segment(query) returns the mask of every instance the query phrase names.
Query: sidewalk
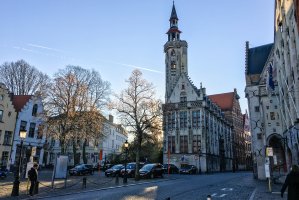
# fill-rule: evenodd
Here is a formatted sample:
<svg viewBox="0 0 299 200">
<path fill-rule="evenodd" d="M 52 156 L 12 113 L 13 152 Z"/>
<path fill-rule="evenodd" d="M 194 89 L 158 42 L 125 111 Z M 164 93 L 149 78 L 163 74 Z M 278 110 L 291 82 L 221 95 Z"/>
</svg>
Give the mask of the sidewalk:
<svg viewBox="0 0 299 200">
<path fill-rule="evenodd" d="M 287 198 L 287 190 L 284 194 L 284 196 L 285 197 L 281 198 L 280 193 L 280 189 L 281 191 L 282 184 L 272 184 L 272 192 L 269 192 L 269 188 L 268 183 L 267 181 L 256 181 L 256 187 L 254 191 L 249 200 L 286 200 Z"/>
<path fill-rule="evenodd" d="M 136 181 L 132 178 L 127 178 L 127 184 L 123 184 L 123 178 L 119 177 L 117 181 L 117 177 L 105 177 L 103 172 L 100 173 L 95 171 L 94 175 L 86 176 L 71 176 L 67 181 L 66 187 L 64 187 L 64 180 L 55 180 L 54 188 L 51 187 L 51 173 L 42 171 L 38 173 L 40 174 L 39 183 L 40 181 L 39 188 L 39 193 L 33 197 L 37 198 L 40 197 L 64 195 L 68 193 L 82 192 L 90 190 L 94 190 L 103 188 L 116 187 L 120 187 L 124 185 L 136 184 L 140 184 L 151 181 L 153 180 L 148 179 L 143 179 Z M 7 177 L 6 182 L 2 181 L 0 183 L 1 190 L 0 191 L 0 199 L 28 199 L 29 197 L 27 191 L 30 185 L 27 180 L 21 179 L 19 197 L 10 197 L 12 188 L 13 177 Z M 155 179 L 155 181 L 161 181 L 169 179 L 167 176 L 163 179 Z M 86 188 L 83 184 L 83 178 L 86 177 Z"/>
</svg>

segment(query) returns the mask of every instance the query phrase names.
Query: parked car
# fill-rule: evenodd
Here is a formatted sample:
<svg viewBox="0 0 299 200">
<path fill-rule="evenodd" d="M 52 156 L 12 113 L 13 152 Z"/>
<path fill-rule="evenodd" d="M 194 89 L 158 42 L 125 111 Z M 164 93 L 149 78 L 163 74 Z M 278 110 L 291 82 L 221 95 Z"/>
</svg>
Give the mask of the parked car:
<svg viewBox="0 0 299 200">
<path fill-rule="evenodd" d="M 69 174 L 72 175 L 80 175 L 93 174 L 93 167 L 92 165 L 84 164 L 80 164 L 69 170 Z"/>
<path fill-rule="evenodd" d="M 100 166 L 100 170 L 104 171 L 114 166 L 112 165 L 114 164 L 105 164 Z"/>
<path fill-rule="evenodd" d="M 168 167 L 169 169 L 169 173 L 172 174 L 179 173 L 179 169 L 176 165 L 172 164 L 165 164 L 164 163 L 163 168 L 164 173 L 168 174 Z"/>
<path fill-rule="evenodd" d="M 116 165 L 114 165 L 114 166 L 110 168 L 105 171 L 105 176 L 110 177 L 108 176 L 113 176 L 120 175 L 120 171 L 124 168 L 124 165 L 120 164 Z"/>
<path fill-rule="evenodd" d="M 197 167 L 193 165 L 184 165 L 186 166 L 182 166 L 180 170 L 180 174 L 196 174 L 197 172 Z"/>
<path fill-rule="evenodd" d="M 7 169 L 0 169 L 0 178 L 3 179 L 7 177 L 8 171 Z"/>
<path fill-rule="evenodd" d="M 128 163 L 126 168 L 127 172 L 127 177 L 135 177 L 136 165 L 136 163 L 134 162 L 130 163 Z M 123 168 L 120 173 L 120 177 L 121 176 L 123 177 L 125 173 L 125 168 Z M 141 169 L 142 168 L 144 164 L 142 163 L 139 164 L 139 169 Z"/>
<path fill-rule="evenodd" d="M 159 163 L 155 163 L 153 164 L 147 164 L 142 167 L 139 171 L 140 177 L 143 178 L 149 178 L 162 177 L 163 179 L 163 165 Z"/>
</svg>

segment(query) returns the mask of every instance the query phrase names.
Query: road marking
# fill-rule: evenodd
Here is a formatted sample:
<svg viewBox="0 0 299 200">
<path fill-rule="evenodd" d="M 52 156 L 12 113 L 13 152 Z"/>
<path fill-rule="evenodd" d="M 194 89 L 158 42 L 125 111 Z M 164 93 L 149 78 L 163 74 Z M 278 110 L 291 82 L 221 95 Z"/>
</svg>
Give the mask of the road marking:
<svg viewBox="0 0 299 200">
<path fill-rule="evenodd" d="M 272 194 L 281 194 L 281 192 L 274 192 L 276 191 L 272 192 Z M 287 194 L 287 192 L 286 192 L 283 194 Z"/>
<path fill-rule="evenodd" d="M 221 198 L 226 196 L 227 194 L 216 195 L 218 194 L 216 193 L 214 193 L 210 196 L 212 197 L 216 197 L 219 198 L 217 197 Z"/>
<path fill-rule="evenodd" d="M 255 189 L 252 193 L 249 199 L 249 200 L 253 200 L 256 192 L 257 191 L 256 187 Z"/>
<path fill-rule="evenodd" d="M 217 195 L 217 193 L 213 193 L 211 196 L 213 197 Z"/>
<path fill-rule="evenodd" d="M 225 191 L 233 191 L 233 188 L 223 188 L 220 190 Z"/>
</svg>

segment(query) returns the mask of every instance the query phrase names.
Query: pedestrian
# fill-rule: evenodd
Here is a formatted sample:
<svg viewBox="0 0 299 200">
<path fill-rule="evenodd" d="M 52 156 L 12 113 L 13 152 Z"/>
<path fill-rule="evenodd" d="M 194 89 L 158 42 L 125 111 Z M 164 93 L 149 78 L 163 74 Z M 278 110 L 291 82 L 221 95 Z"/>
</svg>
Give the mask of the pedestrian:
<svg viewBox="0 0 299 200">
<path fill-rule="evenodd" d="M 281 192 L 281 196 L 283 199 L 283 195 L 287 187 L 288 187 L 288 200 L 299 200 L 299 168 L 297 165 L 293 165 L 291 169 L 291 171 L 287 176 L 285 182 L 282 187 Z"/>
<path fill-rule="evenodd" d="M 37 186 L 38 172 L 37 173 L 38 165 L 37 163 L 34 163 L 33 167 L 28 171 L 28 176 L 31 184 L 30 186 L 29 195 L 32 196 L 35 194 L 36 194 L 37 188 L 36 188 Z"/>
</svg>

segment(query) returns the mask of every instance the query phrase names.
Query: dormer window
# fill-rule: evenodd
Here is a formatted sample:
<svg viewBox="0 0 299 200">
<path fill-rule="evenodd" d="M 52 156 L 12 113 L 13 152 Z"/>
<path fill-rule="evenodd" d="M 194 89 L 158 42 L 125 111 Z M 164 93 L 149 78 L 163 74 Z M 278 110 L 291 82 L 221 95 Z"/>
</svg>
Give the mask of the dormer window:
<svg viewBox="0 0 299 200">
<path fill-rule="evenodd" d="M 32 116 L 36 116 L 37 114 L 38 105 L 36 104 L 34 104 L 32 111 Z"/>
</svg>

